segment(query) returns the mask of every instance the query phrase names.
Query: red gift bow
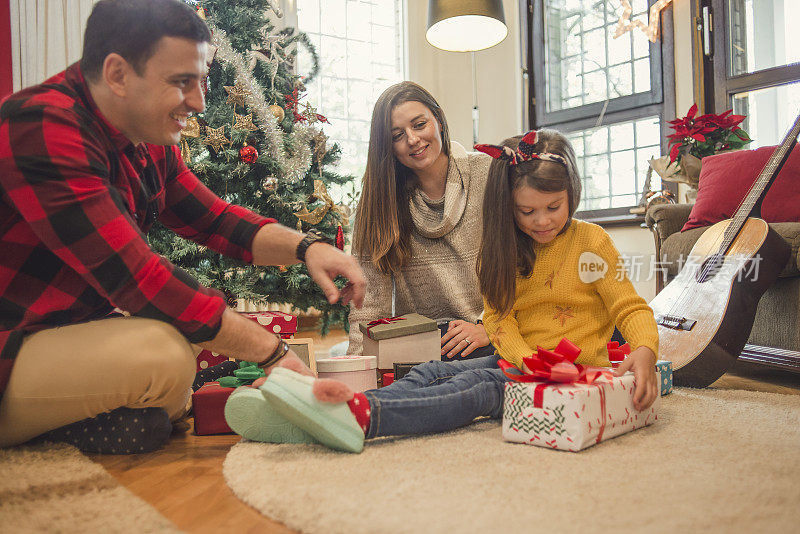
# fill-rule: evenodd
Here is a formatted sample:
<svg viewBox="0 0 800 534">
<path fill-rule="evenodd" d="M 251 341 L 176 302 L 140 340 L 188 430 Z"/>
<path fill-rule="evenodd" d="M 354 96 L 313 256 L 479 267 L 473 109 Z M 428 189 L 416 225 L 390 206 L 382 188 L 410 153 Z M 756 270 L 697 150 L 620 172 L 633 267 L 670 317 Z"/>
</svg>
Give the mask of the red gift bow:
<svg viewBox="0 0 800 534">
<path fill-rule="evenodd" d="M 621 364 L 625 357 L 631 353 L 630 345 L 626 343 L 620 346 L 618 342 L 612 341 L 607 344 L 608 357 L 613 369 L 617 367 Z"/>
<path fill-rule="evenodd" d="M 586 384 L 595 386 L 599 390 L 601 406 L 601 424 L 597 438 L 597 444 L 602 440 L 606 422 L 606 408 L 605 391 L 601 384 L 595 383 L 599 377 L 605 377 L 609 379 L 614 375 L 607 368 L 593 367 L 574 363 L 580 353 L 581 349 L 564 337 L 559 343 L 555 350 L 549 351 L 540 347 L 529 357 L 523 358 L 523 365 L 522 374 L 512 373 L 510 369 L 518 370 L 509 362 L 499 358 L 498 365 L 509 379 L 519 382 L 541 382 L 534 387 L 533 403 L 535 408 L 542 408 L 544 390 L 556 383 Z M 625 348 L 619 348 L 618 344 L 612 349 L 623 352 Z M 609 342 L 607 349 L 611 348 Z"/>
<path fill-rule="evenodd" d="M 371 328 L 377 325 L 384 324 L 390 324 L 397 321 L 406 319 L 400 316 L 393 316 L 395 317 L 384 318 L 376 320 L 370 321 L 367 326 L 367 333 L 369 336 Z"/>
<path fill-rule="evenodd" d="M 512 373 L 508 370 L 515 367 L 506 360 L 501 359 L 497 362 L 506 376 L 512 380 L 520 382 L 536 382 L 545 381 L 563 383 L 575 383 L 592 384 L 602 376 L 610 378 L 611 374 L 609 370 L 605 368 L 586 366 L 574 363 L 581 351 L 577 346 L 564 337 L 553 352 L 540 347 L 529 357 L 523 358 L 523 374 Z"/>
</svg>

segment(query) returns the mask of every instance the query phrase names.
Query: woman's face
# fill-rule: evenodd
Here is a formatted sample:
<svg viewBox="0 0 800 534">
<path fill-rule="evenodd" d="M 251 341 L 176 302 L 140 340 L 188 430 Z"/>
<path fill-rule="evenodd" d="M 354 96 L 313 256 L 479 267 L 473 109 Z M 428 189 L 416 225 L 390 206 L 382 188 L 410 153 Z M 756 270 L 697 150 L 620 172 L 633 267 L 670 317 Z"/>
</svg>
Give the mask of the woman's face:
<svg viewBox="0 0 800 534">
<path fill-rule="evenodd" d="M 392 141 L 393 153 L 398 161 L 416 173 L 423 171 L 435 163 L 439 158 L 446 157 L 442 149 L 442 138 L 441 127 L 429 108 L 421 102 L 415 101 L 408 101 L 397 105 L 392 110 L 391 115 Z"/>
</svg>

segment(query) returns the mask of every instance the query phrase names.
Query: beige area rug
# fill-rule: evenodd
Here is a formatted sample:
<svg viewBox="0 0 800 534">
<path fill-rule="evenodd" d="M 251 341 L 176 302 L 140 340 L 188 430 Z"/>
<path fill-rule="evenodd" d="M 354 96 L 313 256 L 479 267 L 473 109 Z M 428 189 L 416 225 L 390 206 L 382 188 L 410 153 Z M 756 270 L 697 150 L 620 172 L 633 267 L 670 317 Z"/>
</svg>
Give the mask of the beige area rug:
<svg viewBox="0 0 800 534">
<path fill-rule="evenodd" d="M 0 532 L 17 533 L 41 532 L 56 533 L 160 533 L 179 532 L 175 526 L 144 501 L 123 487 L 100 466 L 81 454 L 76 448 L 62 444 L 41 444 L 41 445 L 0 449 Z"/>
<path fill-rule="evenodd" d="M 798 532 L 800 510 L 800 396 L 739 391 L 679 389 L 664 399 L 657 424 L 613 439 L 575 454 L 502 441 L 500 423 L 486 420 L 451 433 L 421 437 L 376 440 L 367 444 L 361 455 L 334 452 L 317 445 L 279 445 L 245 442 L 233 446 L 223 466 L 224 478 L 237 496 L 264 514 L 304 533 L 327 533 L 620 532 Z"/>
</svg>

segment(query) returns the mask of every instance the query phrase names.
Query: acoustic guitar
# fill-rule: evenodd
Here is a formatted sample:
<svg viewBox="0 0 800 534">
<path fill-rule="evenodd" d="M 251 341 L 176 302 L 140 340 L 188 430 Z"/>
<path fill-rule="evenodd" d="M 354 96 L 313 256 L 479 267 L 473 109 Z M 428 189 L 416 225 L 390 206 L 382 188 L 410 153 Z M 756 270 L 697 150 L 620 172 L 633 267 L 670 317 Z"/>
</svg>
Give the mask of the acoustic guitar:
<svg viewBox="0 0 800 534">
<path fill-rule="evenodd" d="M 786 161 L 800 134 L 800 115 L 782 142 L 774 152 L 731 219 L 714 224 L 696 242 L 679 274 L 650 302 L 659 330 L 659 358 L 673 361 L 673 379 L 675 386 L 706 387 L 723 375 L 737 359 L 750 335 L 758 302 L 769 286 L 773 284 L 788 261 L 790 248 L 784 239 L 759 218 L 761 205 L 765 194 Z"/>
</svg>

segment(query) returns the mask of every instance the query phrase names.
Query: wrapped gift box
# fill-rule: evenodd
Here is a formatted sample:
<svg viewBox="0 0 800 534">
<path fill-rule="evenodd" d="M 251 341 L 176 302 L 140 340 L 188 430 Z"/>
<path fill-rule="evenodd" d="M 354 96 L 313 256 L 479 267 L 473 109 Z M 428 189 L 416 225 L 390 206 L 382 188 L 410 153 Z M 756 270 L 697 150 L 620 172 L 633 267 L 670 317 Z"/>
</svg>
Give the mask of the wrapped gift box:
<svg viewBox="0 0 800 534">
<path fill-rule="evenodd" d="M 505 388 L 504 407 L 502 430 L 503 438 L 508 441 L 572 451 L 578 451 L 619 435 L 652 424 L 657 420 L 660 396 L 656 398 L 652 406 L 638 413 L 633 406 L 634 376 L 631 372 L 619 377 L 601 377 L 591 384 L 546 382 L 507 383 Z"/>
<path fill-rule="evenodd" d="M 435 321 L 416 313 L 412 313 L 401 316 L 381 319 L 367 323 L 360 323 L 359 328 L 364 333 L 363 344 L 363 354 L 377 356 L 377 369 L 392 369 L 395 363 L 409 363 L 441 359 L 441 337 Z"/>
<path fill-rule="evenodd" d="M 297 331 L 297 317 L 286 313 L 275 311 L 263 311 L 261 312 L 253 312 L 241 313 L 241 315 L 256 322 L 261 325 L 266 329 L 284 339 L 291 338 Z M 198 355 L 196 359 L 197 364 L 196 369 L 198 372 L 202 370 L 225 361 L 230 357 L 204 349 Z"/>
<path fill-rule="evenodd" d="M 377 388 L 376 356 L 343 355 L 316 360 L 316 367 L 319 378 L 329 378 L 341 381 L 350 386 L 354 391 L 358 392 Z"/>
<path fill-rule="evenodd" d="M 672 362 L 665 360 L 658 360 L 656 364 L 656 369 L 659 373 L 660 395 L 663 396 L 672 392 L 673 386 L 673 375 Z"/>
<path fill-rule="evenodd" d="M 196 356 L 196 371 L 198 372 L 223 362 L 228 360 L 228 357 L 215 352 L 204 349 Z"/>
<path fill-rule="evenodd" d="M 277 311 L 263 311 L 261 312 L 254 312 L 242 313 L 243 316 L 251 319 L 263 326 L 271 332 L 275 334 L 283 335 L 285 334 L 290 335 L 297 332 L 297 317 L 292 315 Z"/>
<path fill-rule="evenodd" d="M 195 434 L 200 435 L 207 435 L 233 432 L 225 421 L 224 414 L 224 408 L 228 398 L 235 388 L 225 388 L 220 386 L 218 382 L 207 382 L 192 395 Z"/>
</svg>

